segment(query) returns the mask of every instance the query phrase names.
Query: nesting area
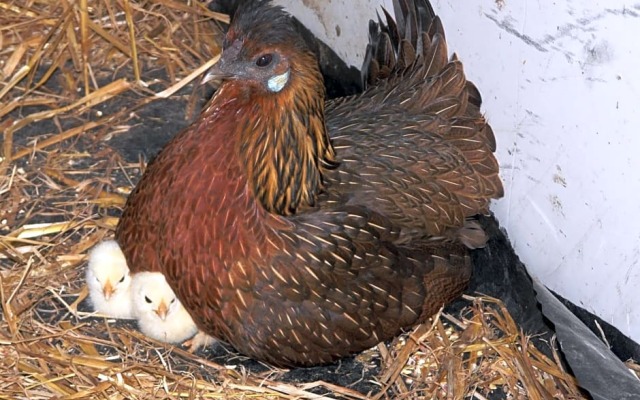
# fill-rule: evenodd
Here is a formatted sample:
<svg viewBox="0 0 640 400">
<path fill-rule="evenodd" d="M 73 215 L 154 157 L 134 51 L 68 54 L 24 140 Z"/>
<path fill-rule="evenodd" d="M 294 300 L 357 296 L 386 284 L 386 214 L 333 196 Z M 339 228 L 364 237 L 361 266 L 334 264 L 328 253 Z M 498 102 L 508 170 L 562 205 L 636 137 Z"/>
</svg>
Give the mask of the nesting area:
<svg viewBox="0 0 640 400">
<path fill-rule="evenodd" d="M 104 0 L 57 1 L 21 0 L 0 2 L 0 130 L 3 134 L 0 180 L 0 299 L 2 310 L 0 329 L 0 398 L 50 399 L 247 398 L 322 399 L 326 398 L 533 399 L 584 399 L 573 376 L 566 371 L 551 342 L 544 353 L 525 335 L 499 300 L 473 293 L 437 314 L 432 321 L 385 344 L 334 365 L 283 371 L 252 361 L 219 344 L 192 354 L 181 347 L 156 342 L 139 333 L 133 321 L 96 318 L 87 304 L 84 274 L 88 250 L 102 239 L 111 238 L 126 199 L 153 154 L 197 114 L 205 96 L 197 80 L 219 53 L 222 34 L 217 24 L 229 21 L 227 16 L 209 11 L 207 2 Z"/>
</svg>

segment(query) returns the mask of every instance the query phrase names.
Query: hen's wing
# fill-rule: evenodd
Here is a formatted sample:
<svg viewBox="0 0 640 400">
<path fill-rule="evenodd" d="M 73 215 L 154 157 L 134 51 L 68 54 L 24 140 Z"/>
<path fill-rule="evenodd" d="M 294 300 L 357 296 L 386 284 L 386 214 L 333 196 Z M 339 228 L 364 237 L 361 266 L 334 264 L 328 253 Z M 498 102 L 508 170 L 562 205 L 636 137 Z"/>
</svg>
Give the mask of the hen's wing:
<svg viewBox="0 0 640 400">
<path fill-rule="evenodd" d="M 406 228 L 408 237 L 413 237 L 414 232 L 425 232 L 431 236 L 450 235 L 465 225 L 468 217 L 487 212 L 490 199 L 503 196 L 503 188 L 498 173 L 498 164 L 494 156 L 495 140 L 492 130 L 478 110 L 482 101 L 477 90 L 465 77 L 462 65 L 455 56 L 448 60 L 446 41 L 441 23 L 427 2 L 417 0 L 411 4 L 405 0 L 397 0 L 396 4 L 397 25 L 385 11 L 387 24 L 374 24 L 364 72 L 370 86 L 363 94 L 328 102 L 326 110 L 327 124 L 341 167 L 326 177 L 334 190 L 349 196 L 351 203 L 365 205 L 380 212 Z"/>
<path fill-rule="evenodd" d="M 384 217 L 363 207 L 346 206 L 289 217 L 290 228 L 253 245 L 262 249 L 262 258 L 241 259 L 219 271 L 207 267 L 186 269 L 182 260 L 186 257 L 207 259 L 211 254 L 167 254 L 162 262 L 168 270 L 182 271 L 173 277 L 172 287 L 178 288 L 179 296 L 208 333 L 213 333 L 242 352 L 277 365 L 308 365 L 329 362 L 345 355 L 368 348 L 399 333 L 403 327 L 409 327 L 428 318 L 440 307 L 458 296 L 467 284 L 471 271 L 469 259 L 463 246 L 425 243 L 419 249 L 395 245 L 398 233 Z"/>
</svg>

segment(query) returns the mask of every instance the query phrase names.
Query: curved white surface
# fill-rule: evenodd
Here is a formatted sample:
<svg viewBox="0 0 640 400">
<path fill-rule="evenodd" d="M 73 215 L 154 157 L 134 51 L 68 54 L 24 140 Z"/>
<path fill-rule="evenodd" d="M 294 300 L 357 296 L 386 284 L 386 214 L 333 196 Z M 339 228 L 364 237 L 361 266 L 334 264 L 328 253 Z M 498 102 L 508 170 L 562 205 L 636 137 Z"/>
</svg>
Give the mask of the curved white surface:
<svg viewBox="0 0 640 400">
<path fill-rule="evenodd" d="M 506 191 L 505 198 L 495 203 L 493 209 L 509 236 L 517 252 L 532 274 L 553 290 L 613 324 L 636 341 L 640 341 L 640 267 L 640 46 L 640 2 L 617 0 L 581 2 L 568 0 L 552 2 L 537 0 L 477 0 L 472 3 L 452 0 L 433 0 L 432 5 L 443 21 L 451 51 L 459 54 L 468 77 L 475 82 L 483 95 L 485 112 L 498 138 L 498 154 Z M 391 1 L 362 0 L 356 3 L 344 0 L 322 1 L 303 0 L 287 7 L 350 63 L 360 66 L 367 39 L 367 20 L 375 15 L 375 4 Z"/>
</svg>

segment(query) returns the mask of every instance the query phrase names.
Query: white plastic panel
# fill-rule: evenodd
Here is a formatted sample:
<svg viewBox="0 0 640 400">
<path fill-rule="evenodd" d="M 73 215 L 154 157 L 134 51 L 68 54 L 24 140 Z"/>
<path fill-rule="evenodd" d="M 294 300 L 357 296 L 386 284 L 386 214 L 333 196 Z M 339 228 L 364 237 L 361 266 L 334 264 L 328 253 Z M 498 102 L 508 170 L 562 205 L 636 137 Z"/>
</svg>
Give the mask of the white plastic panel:
<svg viewBox="0 0 640 400">
<path fill-rule="evenodd" d="M 380 11 L 379 4 L 386 4 L 387 10 L 393 10 L 392 0 L 273 0 L 273 3 L 281 5 L 298 18 L 320 39 L 329 45 L 346 62 L 359 68 L 362 64 L 368 39 L 368 23 L 370 19 L 377 20 L 376 12 Z"/>
</svg>

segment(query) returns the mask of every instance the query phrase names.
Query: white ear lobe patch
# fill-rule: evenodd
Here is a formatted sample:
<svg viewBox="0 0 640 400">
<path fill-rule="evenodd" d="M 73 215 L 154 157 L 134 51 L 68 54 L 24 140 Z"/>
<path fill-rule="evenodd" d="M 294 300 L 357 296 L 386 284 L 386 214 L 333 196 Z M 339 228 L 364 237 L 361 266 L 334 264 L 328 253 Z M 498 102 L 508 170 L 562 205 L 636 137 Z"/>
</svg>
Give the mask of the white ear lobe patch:
<svg viewBox="0 0 640 400">
<path fill-rule="evenodd" d="M 288 69 L 287 71 L 282 74 L 271 77 L 268 81 L 268 87 L 270 91 L 274 92 L 278 92 L 282 90 L 289 80 L 290 72 Z"/>
</svg>

